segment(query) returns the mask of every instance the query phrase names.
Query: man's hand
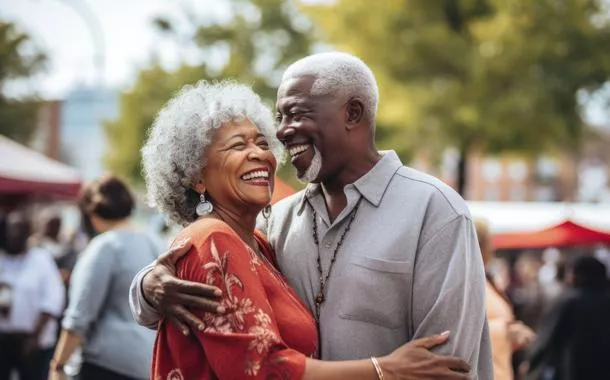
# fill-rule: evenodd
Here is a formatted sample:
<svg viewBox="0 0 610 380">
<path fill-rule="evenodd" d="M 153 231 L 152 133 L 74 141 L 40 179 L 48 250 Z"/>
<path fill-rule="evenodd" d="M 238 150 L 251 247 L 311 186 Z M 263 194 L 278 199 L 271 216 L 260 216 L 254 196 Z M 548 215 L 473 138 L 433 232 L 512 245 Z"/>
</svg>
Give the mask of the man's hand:
<svg viewBox="0 0 610 380">
<path fill-rule="evenodd" d="M 217 302 L 222 295 L 221 289 L 200 283 L 187 281 L 176 278 L 176 262 L 189 251 L 192 245 L 190 241 L 186 240 L 172 246 L 170 250 L 161 255 L 152 270 L 145 275 L 142 282 L 143 295 L 147 301 L 181 330 L 184 335 L 188 335 L 190 328 L 201 330 L 205 327 L 203 322 L 186 308 L 194 308 L 213 313 L 225 313 L 224 307 Z"/>
<path fill-rule="evenodd" d="M 446 379 L 450 380 L 459 379 L 469 379 L 470 366 L 460 358 L 440 355 L 431 352 L 430 349 L 447 341 L 449 336 L 449 331 L 441 334 L 423 338 L 412 341 L 402 346 L 389 355 L 378 359 L 386 379 L 415 380 L 438 379 Z"/>
</svg>

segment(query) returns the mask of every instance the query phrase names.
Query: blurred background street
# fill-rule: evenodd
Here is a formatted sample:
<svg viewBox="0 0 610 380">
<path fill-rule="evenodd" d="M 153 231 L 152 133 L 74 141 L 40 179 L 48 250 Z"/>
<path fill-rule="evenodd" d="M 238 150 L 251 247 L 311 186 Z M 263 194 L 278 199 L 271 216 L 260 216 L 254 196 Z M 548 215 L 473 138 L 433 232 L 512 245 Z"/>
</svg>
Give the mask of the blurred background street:
<svg viewBox="0 0 610 380">
<path fill-rule="evenodd" d="M 295 0 L 0 0 L 0 212 L 5 215 L 24 210 L 33 218 L 32 244 L 57 253 L 52 254 L 68 287 L 70 270 L 89 238 L 75 203 L 82 184 L 110 171 L 126 181 L 134 192 L 137 205 L 133 220 L 166 245 L 178 229 L 168 225 L 147 200 L 141 175 L 140 148 L 158 110 L 181 86 L 201 80 L 232 78 L 250 84 L 272 106 L 283 69 L 295 60 L 314 52 L 341 50 L 360 56 L 373 70 L 381 87 L 376 140 L 379 149 L 395 149 L 405 164 L 437 176 L 457 190 L 468 202 L 474 217 L 487 223 L 495 255 L 486 266 L 498 291 L 510 301 L 515 317 L 536 332 L 557 297 L 572 285 L 570 267 L 576 257 L 596 257 L 610 271 L 610 0 L 445 0 L 441 1 Z M 275 200 L 302 189 L 289 164 L 279 169 Z M 526 348 L 516 350 L 513 357 L 515 377 L 523 367 Z M 52 218 L 61 224 L 54 236 L 48 236 L 45 227 Z M 0 320 L 4 294 L 0 265 Z M 540 379 L 560 378 L 548 370 Z"/>
</svg>

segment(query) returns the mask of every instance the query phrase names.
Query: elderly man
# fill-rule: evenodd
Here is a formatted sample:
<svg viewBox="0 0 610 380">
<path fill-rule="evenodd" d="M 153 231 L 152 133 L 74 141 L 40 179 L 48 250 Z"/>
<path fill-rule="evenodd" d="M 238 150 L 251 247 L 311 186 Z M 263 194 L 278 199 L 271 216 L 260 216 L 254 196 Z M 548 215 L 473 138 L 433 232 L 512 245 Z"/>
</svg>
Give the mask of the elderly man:
<svg viewBox="0 0 610 380">
<path fill-rule="evenodd" d="M 261 226 L 276 252 L 277 265 L 291 285 L 310 308 L 319 324 L 321 358 L 327 360 L 353 359 L 386 354 L 408 341 L 449 330 L 452 334 L 446 343 L 435 348 L 436 354 L 413 350 L 413 379 L 434 378 L 434 373 L 421 370 L 417 365 L 424 363 L 443 368 L 444 355 L 454 355 L 467 361 L 472 368 L 471 378 L 492 379 L 490 343 L 485 318 L 484 288 L 485 277 L 473 223 L 463 199 L 441 181 L 403 165 L 394 151 L 377 152 L 374 142 L 378 89 L 373 73 L 360 59 L 345 53 L 324 53 L 306 57 L 291 65 L 283 75 L 277 98 L 278 137 L 284 144 L 300 179 L 309 183 L 306 189 L 274 205 L 271 215 Z M 202 284 L 184 283 L 173 276 L 173 262 L 181 252 L 168 252 L 154 267 L 143 270 L 132 283 L 132 311 L 141 324 L 153 326 L 160 316 L 157 309 L 186 330 L 186 324 L 200 328 L 201 323 L 185 307 L 199 307 L 210 311 L 217 310 L 212 295 L 216 290 Z"/>
</svg>

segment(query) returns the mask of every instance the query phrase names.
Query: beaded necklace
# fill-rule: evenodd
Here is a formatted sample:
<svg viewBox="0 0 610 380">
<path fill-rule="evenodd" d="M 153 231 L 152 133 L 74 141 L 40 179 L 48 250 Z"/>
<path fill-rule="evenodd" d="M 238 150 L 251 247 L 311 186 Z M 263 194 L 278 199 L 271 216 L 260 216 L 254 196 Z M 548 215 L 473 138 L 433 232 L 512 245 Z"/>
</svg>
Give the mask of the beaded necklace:
<svg viewBox="0 0 610 380">
<path fill-rule="evenodd" d="M 319 243 L 317 227 L 317 213 L 311 204 L 313 220 L 313 238 L 314 242 L 318 248 L 317 262 L 317 266 L 320 282 L 319 290 L 314 300 L 315 306 L 316 319 L 319 325 L 320 317 L 320 309 L 325 300 L 325 292 L 327 283 L 340 248 L 354 220 L 362 200 L 362 196 L 356 204 L 351 212 L 348 222 L 332 254 L 328 270 L 325 276 L 322 268 L 319 247 Z"/>
</svg>

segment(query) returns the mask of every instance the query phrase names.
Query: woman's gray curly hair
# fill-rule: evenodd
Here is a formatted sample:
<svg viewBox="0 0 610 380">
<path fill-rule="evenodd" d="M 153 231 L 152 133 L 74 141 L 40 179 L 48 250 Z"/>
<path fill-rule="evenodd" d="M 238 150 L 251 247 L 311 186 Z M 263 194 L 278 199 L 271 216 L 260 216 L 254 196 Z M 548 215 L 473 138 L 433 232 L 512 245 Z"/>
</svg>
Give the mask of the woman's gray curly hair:
<svg viewBox="0 0 610 380">
<path fill-rule="evenodd" d="M 184 86 L 159 112 L 149 132 L 148 138 L 142 149 L 143 172 L 149 199 L 170 220 L 184 226 L 194 221 L 197 217 L 195 210 L 201 196 L 191 187 L 198 182 L 205 164 L 204 153 L 211 140 L 213 130 L 228 122 L 250 119 L 265 136 L 272 152 L 279 162 L 283 152 L 282 145 L 275 135 L 276 131 L 271 109 L 263 104 L 259 96 L 248 86 L 232 81 L 226 81 L 215 83 L 201 81 L 196 84 Z"/>
</svg>

